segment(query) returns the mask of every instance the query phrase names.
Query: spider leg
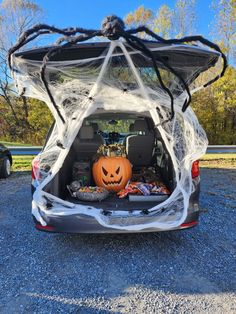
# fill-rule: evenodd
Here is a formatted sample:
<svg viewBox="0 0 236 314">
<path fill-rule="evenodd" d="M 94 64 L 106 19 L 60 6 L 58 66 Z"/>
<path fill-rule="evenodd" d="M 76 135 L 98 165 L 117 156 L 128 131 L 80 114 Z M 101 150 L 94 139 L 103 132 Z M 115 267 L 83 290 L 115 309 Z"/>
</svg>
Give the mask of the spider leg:
<svg viewBox="0 0 236 314">
<path fill-rule="evenodd" d="M 45 76 L 46 67 L 47 63 L 50 59 L 51 58 L 60 52 L 63 48 L 67 48 L 71 46 L 76 43 L 85 41 L 101 33 L 97 31 L 92 34 L 88 35 L 83 34 L 73 37 L 63 37 L 63 40 L 70 39 L 70 41 L 61 46 L 54 47 L 50 49 L 44 57 L 42 63 L 42 65 L 40 71 L 40 76 L 43 83 L 50 99 L 54 107 L 63 123 L 65 123 L 65 120 L 60 111 L 58 107 L 52 94 Z"/>
<path fill-rule="evenodd" d="M 163 81 L 162 76 L 157 65 L 156 61 L 162 63 L 164 67 L 168 69 L 171 73 L 177 77 L 188 95 L 182 107 L 182 111 L 184 112 L 190 104 L 191 98 L 191 94 L 188 85 L 180 74 L 175 71 L 164 59 L 158 56 L 154 56 L 152 52 L 145 44 L 143 40 L 134 35 L 143 32 L 150 36 L 158 42 L 156 43 L 173 44 L 184 44 L 199 41 L 204 45 L 220 53 L 223 59 L 223 65 L 221 73 L 205 84 L 204 87 L 209 85 L 221 77 L 225 72 L 227 65 L 227 61 L 226 57 L 219 46 L 198 35 L 196 36 L 187 36 L 177 39 L 165 39 L 156 34 L 145 26 L 141 26 L 134 29 L 124 31 L 124 22 L 115 16 L 107 17 L 101 30 L 86 29 L 77 27 L 75 28 L 65 28 L 61 29 L 56 27 L 45 24 L 37 24 L 23 33 L 22 33 L 17 42 L 8 52 L 8 61 L 9 67 L 12 71 L 11 59 L 11 55 L 25 45 L 41 35 L 48 34 L 57 34 L 63 35 L 56 42 L 57 47 L 52 47 L 44 57 L 40 71 L 41 79 L 52 103 L 64 123 L 65 121 L 52 95 L 47 81 L 45 77 L 46 65 L 49 60 L 63 49 L 79 42 L 82 42 L 96 36 L 102 36 L 107 37 L 112 40 L 122 37 L 134 48 L 141 52 L 152 60 L 153 66 L 160 84 L 164 91 L 169 95 L 171 102 L 171 110 L 170 121 L 174 116 L 174 96 L 170 90 Z"/>
<path fill-rule="evenodd" d="M 224 75 L 225 71 L 227 67 L 227 59 L 226 57 L 218 45 L 214 43 L 199 35 L 191 36 L 186 36 L 179 39 L 165 39 L 159 36 L 145 26 L 140 26 L 140 27 L 126 31 L 130 34 L 136 34 L 140 32 L 144 32 L 155 39 L 159 42 L 163 43 L 176 44 L 183 44 L 188 42 L 189 43 L 194 41 L 198 41 L 207 46 L 219 52 L 221 55 L 223 59 L 223 65 L 222 70 L 220 74 L 216 76 L 205 84 L 204 83 L 203 87 L 206 87 L 214 82 Z M 188 88 L 185 87 L 187 91 L 189 98 L 189 100 L 183 105 L 182 109 L 183 113 L 186 110 L 190 103 L 191 97 L 191 95 Z M 185 82 L 184 85 L 186 86 Z"/>
<path fill-rule="evenodd" d="M 189 43 L 194 41 L 198 41 L 207 46 L 221 53 L 221 55 L 223 59 L 223 65 L 221 73 L 211 80 L 204 85 L 204 87 L 206 87 L 214 82 L 224 75 L 225 71 L 227 67 L 227 58 L 218 45 L 208 40 L 202 36 L 198 35 L 192 36 L 187 36 L 177 39 L 165 39 L 159 36 L 145 26 L 140 26 L 140 27 L 133 29 L 128 30 L 127 33 L 132 34 L 136 34 L 140 32 L 144 32 L 155 39 L 159 42 L 163 43 L 176 44 L 183 44 L 188 42 Z"/>
<path fill-rule="evenodd" d="M 131 34 L 136 34 L 140 32 L 144 32 L 154 38 L 158 41 L 164 43 L 166 42 L 166 40 L 160 36 L 156 34 L 145 26 L 142 26 L 138 27 L 134 29 L 127 30 L 127 33 L 133 35 Z"/>
<path fill-rule="evenodd" d="M 182 84 L 182 85 L 186 91 L 188 95 L 188 100 L 186 100 L 182 108 L 183 112 L 186 110 L 191 101 L 191 95 L 188 84 L 185 81 L 181 75 L 175 71 L 175 69 L 168 64 L 165 60 L 157 55 L 155 58 L 156 59 L 159 61 L 168 69 L 179 79 Z M 138 37 L 134 36 L 132 36 L 136 38 Z"/>
<path fill-rule="evenodd" d="M 23 33 L 22 33 L 17 42 L 9 51 L 8 54 L 8 60 L 9 68 L 12 69 L 11 64 L 11 55 L 18 50 L 27 43 L 28 43 L 40 35 L 50 33 L 60 34 L 66 36 L 71 36 L 76 34 L 77 33 L 85 34 L 89 36 L 90 35 L 98 31 L 96 30 L 91 30 L 80 28 L 68 28 L 62 29 L 52 26 L 50 26 L 46 24 L 37 24 Z"/>
<path fill-rule="evenodd" d="M 154 57 L 152 53 L 143 43 L 140 39 L 129 34 L 124 33 L 123 36 L 132 47 L 136 49 L 140 50 L 146 55 L 152 59 L 153 65 L 157 76 L 161 86 L 166 92 L 169 96 L 171 101 L 171 113 L 170 120 L 172 120 L 174 116 L 174 99 L 173 95 L 169 89 L 164 83 L 161 76 L 160 72 L 158 68 Z"/>
</svg>

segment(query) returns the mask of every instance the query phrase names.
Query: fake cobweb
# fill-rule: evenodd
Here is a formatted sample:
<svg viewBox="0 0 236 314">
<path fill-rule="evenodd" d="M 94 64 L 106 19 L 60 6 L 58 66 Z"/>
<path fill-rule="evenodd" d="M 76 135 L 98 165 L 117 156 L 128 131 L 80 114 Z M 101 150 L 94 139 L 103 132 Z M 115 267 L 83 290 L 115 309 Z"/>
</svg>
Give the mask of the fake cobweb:
<svg viewBox="0 0 236 314">
<path fill-rule="evenodd" d="M 183 112 L 183 105 L 189 97 L 182 80 L 188 85 L 191 94 L 205 86 L 210 80 L 218 75 L 222 69 L 222 59 L 220 53 L 206 47 L 176 44 L 164 45 L 149 45 L 154 56 L 165 56 L 168 63 L 177 73 L 181 74 L 181 79 L 160 62 L 156 61 L 164 83 L 173 96 L 175 116 L 171 118 L 171 100 L 168 94 L 159 81 L 151 60 L 148 56 L 130 46 L 124 39 L 108 41 L 100 55 L 90 58 L 48 61 L 45 70 L 47 85 L 57 107 L 54 106 L 40 75 L 42 61 L 32 59 L 18 55 L 13 55 L 11 60 L 12 64 L 13 74 L 19 94 L 40 99 L 48 105 L 55 119 L 56 123 L 49 139 L 43 150 L 36 158 L 37 167 L 35 168 L 38 186 L 33 196 L 33 214 L 44 226 L 46 223 L 39 211 L 49 213 L 46 204 L 49 199 L 54 207 L 50 209 L 50 214 L 60 215 L 83 214 L 93 217 L 102 225 L 106 227 L 123 230 L 140 230 L 148 228 L 168 229 L 178 227 L 186 219 L 190 196 L 195 188 L 191 175 L 192 163 L 204 154 L 208 143 L 206 135 L 190 106 Z M 162 137 L 173 164 L 175 174 L 176 186 L 169 198 L 161 204 L 149 209 L 148 214 L 144 215 L 141 211 L 132 213 L 116 211 L 107 216 L 98 208 L 69 203 L 51 194 L 47 193 L 44 189 L 53 179 L 59 171 L 82 124 L 84 119 L 98 110 L 121 112 L 149 112 Z"/>
</svg>

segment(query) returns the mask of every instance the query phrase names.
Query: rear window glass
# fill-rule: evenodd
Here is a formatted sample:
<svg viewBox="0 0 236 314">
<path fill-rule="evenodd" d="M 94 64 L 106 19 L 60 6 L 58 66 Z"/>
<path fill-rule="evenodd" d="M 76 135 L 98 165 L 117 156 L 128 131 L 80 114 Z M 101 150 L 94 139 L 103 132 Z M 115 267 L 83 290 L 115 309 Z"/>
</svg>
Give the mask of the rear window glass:
<svg viewBox="0 0 236 314">
<path fill-rule="evenodd" d="M 134 123 L 134 119 L 109 119 L 111 120 L 103 119 L 96 119 L 92 120 L 88 119 L 90 120 L 86 120 L 85 124 L 90 125 L 94 125 L 96 124 L 98 126 L 98 130 L 96 131 L 100 131 L 106 133 L 113 132 L 117 132 L 121 134 L 125 134 L 130 133 L 130 126 Z"/>
</svg>

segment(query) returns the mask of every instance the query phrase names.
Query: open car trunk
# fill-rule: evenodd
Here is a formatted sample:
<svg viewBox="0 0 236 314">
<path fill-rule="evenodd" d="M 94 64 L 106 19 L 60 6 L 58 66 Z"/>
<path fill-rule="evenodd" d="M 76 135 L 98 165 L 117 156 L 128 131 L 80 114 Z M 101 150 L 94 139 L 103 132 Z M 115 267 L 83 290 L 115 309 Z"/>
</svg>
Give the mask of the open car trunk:
<svg viewBox="0 0 236 314">
<path fill-rule="evenodd" d="M 54 195 L 59 198 L 77 204 L 96 207 L 105 211 L 127 211 L 140 210 L 144 211 L 149 209 L 164 201 L 169 197 L 175 186 L 174 171 L 172 161 L 163 141 L 157 129 L 155 129 L 152 121 L 146 112 L 144 116 L 126 113 L 116 113 L 112 112 L 98 115 L 91 115 L 83 124 L 97 124 L 98 121 L 105 118 L 108 123 L 113 121 L 117 123 L 116 118 L 123 118 L 118 121 L 125 123 L 136 121 L 141 122 L 147 121 L 147 124 L 151 130 L 146 130 L 154 137 L 152 151 L 149 164 L 145 156 L 148 152 L 142 152 L 143 148 L 141 147 L 137 151 L 141 150 L 138 162 L 130 152 L 130 160 L 132 167 L 132 175 L 126 185 L 133 181 L 138 181 L 145 184 L 155 180 L 162 183 L 168 192 L 166 194 L 162 192 L 151 193 L 148 195 L 144 195 L 140 192 L 137 194 L 130 194 L 125 197 L 120 198 L 116 191 L 110 191 L 108 197 L 103 200 L 97 201 L 85 201 L 73 196 L 73 194 L 69 187 L 71 183 L 79 181 L 81 185 L 92 186 L 96 185 L 93 172 L 93 165 L 96 161 L 96 154 L 88 153 L 87 157 L 84 153 L 80 153 L 80 149 L 78 139 L 79 135 L 78 133 L 70 148 L 69 152 L 60 170 L 53 180 L 46 185 L 44 189 L 47 193 Z M 127 130 L 127 132 L 117 133 L 119 132 L 105 132 L 99 131 L 104 135 L 95 134 L 104 140 L 104 145 L 114 144 L 121 145 L 126 153 L 129 148 L 127 142 L 129 137 L 137 137 L 142 141 L 146 135 L 137 133 Z M 124 117 L 129 117 L 129 120 L 124 121 Z M 125 157 L 129 160 L 129 154 Z M 80 182 L 85 178 L 85 182 Z M 110 131 L 113 130 L 111 125 Z M 79 169 L 79 173 L 75 172 Z M 120 130 L 123 130 L 121 125 Z"/>
</svg>

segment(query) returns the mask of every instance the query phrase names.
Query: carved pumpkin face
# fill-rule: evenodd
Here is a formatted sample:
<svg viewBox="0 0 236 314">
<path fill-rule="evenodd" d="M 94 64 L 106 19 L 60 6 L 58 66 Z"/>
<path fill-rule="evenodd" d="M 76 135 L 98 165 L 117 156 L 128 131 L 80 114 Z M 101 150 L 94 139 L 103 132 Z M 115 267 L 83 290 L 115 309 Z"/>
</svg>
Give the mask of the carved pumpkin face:
<svg viewBox="0 0 236 314">
<path fill-rule="evenodd" d="M 93 168 L 93 174 L 94 180 L 97 186 L 101 186 L 109 190 L 117 192 L 124 188 L 131 177 L 132 173 L 131 165 L 128 159 L 124 157 L 100 157 L 98 161 L 94 163 Z"/>
</svg>

